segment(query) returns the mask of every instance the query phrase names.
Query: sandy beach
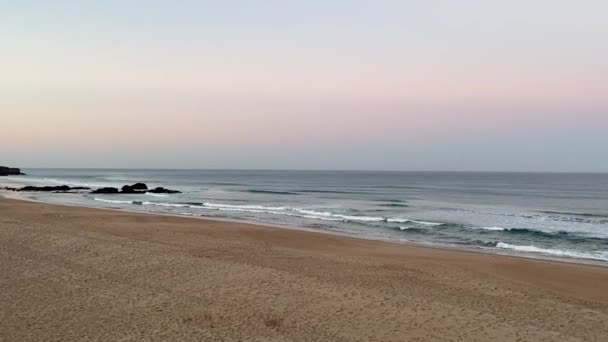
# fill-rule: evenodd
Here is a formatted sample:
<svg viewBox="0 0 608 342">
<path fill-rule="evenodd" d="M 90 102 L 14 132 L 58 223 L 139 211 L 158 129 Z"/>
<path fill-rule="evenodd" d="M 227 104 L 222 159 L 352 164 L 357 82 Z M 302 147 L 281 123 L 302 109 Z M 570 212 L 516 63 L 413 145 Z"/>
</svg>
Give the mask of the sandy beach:
<svg viewBox="0 0 608 342">
<path fill-rule="evenodd" d="M 44 204 L 1 198 L 0 206 L 0 341 L 605 341 L 608 337 L 608 268 L 476 253 L 407 246 L 299 231 L 235 223 Z"/>
</svg>

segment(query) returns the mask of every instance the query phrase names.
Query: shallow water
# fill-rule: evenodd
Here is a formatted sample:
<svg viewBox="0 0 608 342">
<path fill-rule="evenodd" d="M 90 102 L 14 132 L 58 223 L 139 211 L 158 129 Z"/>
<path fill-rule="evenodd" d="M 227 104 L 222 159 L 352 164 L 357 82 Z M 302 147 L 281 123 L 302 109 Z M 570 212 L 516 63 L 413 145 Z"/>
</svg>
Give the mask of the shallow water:
<svg viewBox="0 0 608 342">
<path fill-rule="evenodd" d="M 151 187 L 160 186 L 180 190 L 182 194 L 109 195 L 75 194 L 27 194 L 44 201 L 195 216 L 218 217 L 305 228 L 385 240 L 529 253 L 536 255 L 608 261 L 608 174 L 510 173 L 438 172 L 290 171 L 185 170 L 29 169 L 26 176 L 5 178 L 33 184 L 61 184 L 97 187 L 124 185 L 143 181 Z"/>
</svg>

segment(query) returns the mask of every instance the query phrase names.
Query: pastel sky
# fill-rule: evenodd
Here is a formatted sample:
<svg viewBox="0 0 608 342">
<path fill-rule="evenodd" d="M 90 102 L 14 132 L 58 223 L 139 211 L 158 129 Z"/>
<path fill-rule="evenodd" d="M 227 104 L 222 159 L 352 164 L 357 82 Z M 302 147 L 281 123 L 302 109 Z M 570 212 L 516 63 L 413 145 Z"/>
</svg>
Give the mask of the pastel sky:
<svg viewBox="0 0 608 342">
<path fill-rule="evenodd" d="M 0 1 L 0 164 L 28 167 L 239 168 L 300 169 L 476 170 L 499 171 L 608 171 L 608 1 L 513 0 L 337 1 L 326 0 L 204 1 L 26 1 Z"/>
</svg>

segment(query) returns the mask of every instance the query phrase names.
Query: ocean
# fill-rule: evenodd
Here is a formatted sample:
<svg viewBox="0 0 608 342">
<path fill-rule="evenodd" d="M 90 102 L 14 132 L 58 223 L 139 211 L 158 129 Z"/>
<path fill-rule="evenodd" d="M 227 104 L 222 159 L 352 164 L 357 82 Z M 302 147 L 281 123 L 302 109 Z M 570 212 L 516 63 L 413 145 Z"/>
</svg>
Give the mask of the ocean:
<svg viewBox="0 0 608 342">
<path fill-rule="evenodd" d="M 562 258 L 608 262 L 608 174 L 528 173 L 444 172 L 310 171 L 214 170 L 62 169 L 24 169 L 28 176 L 8 177 L 3 178 L 35 185 L 39 184 L 101 187 L 110 186 L 119 187 L 137 182 L 144 182 L 150 187 L 160 186 L 183 191 L 179 194 L 110 195 L 42 193 L 21 193 L 29 197 L 47 202 L 235 220 L 354 236 L 363 238 L 446 247 L 456 247 L 543 258 Z"/>
</svg>

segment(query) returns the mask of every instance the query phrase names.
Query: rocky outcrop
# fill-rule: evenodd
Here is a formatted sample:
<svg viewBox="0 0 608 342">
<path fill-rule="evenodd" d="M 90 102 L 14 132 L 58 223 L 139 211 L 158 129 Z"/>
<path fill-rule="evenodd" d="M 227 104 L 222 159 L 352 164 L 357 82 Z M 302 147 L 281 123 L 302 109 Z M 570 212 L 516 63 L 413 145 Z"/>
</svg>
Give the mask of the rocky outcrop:
<svg viewBox="0 0 608 342">
<path fill-rule="evenodd" d="M 168 194 L 181 193 L 181 192 L 176 190 L 166 189 L 162 187 L 157 187 L 157 188 L 150 190 L 146 191 L 150 193 L 164 194 Z"/>
<path fill-rule="evenodd" d="M 114 187 L 105 187 L 96 189 L 90 192 L 92 194 L 143 194 L 147 193 L 164 194 L 170 194 L 181 193 L 181 191 L 168 189 L 161 187 L 157 187 L 149 190 L 147 185 L 143 183 L 135 183 L 137 184 L 123 186 L 120 190 Z M 81 187 L 83 186 L 72 187 L 65 185 L 59 186 L 25 186 L 21 188 L 4 187 L 3 190 L 26 192 L 45 192 L 68 193 L 76 193 L 82 190 L 90 190 L 90 187 Z"/>
<path fill-rule="evenodd" d="M 114 187 L 105 187 L 96 189 L 90 192 L 92 194 L 144 194 L 148 192 L 159 194 L 168 194 L 181 193 L 180 191 L 168 189 L 163 187 L 159 187 L 152 189 L 148 189 L 147 185 L 143 183 L 135 183 L 137 184 L 123 186 L 120 190 Z M 73 187 L 65 185 L 59 186 L 25 186 L 21 188 L 13 188 L 5 187 L 4 190 L 30 192 L 45 192 L 68 193 L 75 193 L 81 190 L 90 190 L 90 188 L 81 186 Z"/>
<path fill-rule="evenodd" d="M 100 188 L 92 191 L 91 193 L 94 194 L 115 194 L 119 193 L 119 190 L 117 188 L 111 187 L 103 187 L 105 188 Z"/>
<path fill-rule="evenodd" d="M 18 189 L 14 189 L 17 191 L 34 192 L 67 192 L 73 190 L 88 190 L 91 188 L 83 187 L 70 187 L 66 185 L 63 185 L 59 186 L 44 186 L 40 187 L 36 186 L 26 186 Z"/>
<path fill-rule="evenodd" d="M 128 194 L 143 194 L 147 192 L 147 185 L 142 183 L 135 183 L 137 184 L 123 186 L 121 190 L 121 193 Z"/>
<path fill-rule="evenodd" d="M 20 175 L 24 175 L 19 168 L 13 168 L 2 166 L 0 166 L 0 176 Z"/>
<path fill-rule="evenodd" d="M 130 186 L 133 190 L 147 190 L 148 188 L 148 186 L 144 183 L 136 183 Z"/>
<path fill-rule="evenodd" d="M 143 194 L 147 193 L 168 194 L 181 193 L 180 191 L 168 189 L 162 187 L 158 187 L 150 190 L 146 184 L 142 183 L 135 183 L 137 184 L 123 186 L 120 191 L 117 188 L 109 187 L 97 189 L 90 193 L 97 194 Z"/>
</svg>

